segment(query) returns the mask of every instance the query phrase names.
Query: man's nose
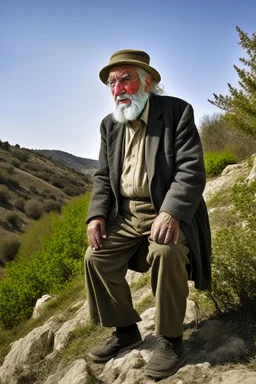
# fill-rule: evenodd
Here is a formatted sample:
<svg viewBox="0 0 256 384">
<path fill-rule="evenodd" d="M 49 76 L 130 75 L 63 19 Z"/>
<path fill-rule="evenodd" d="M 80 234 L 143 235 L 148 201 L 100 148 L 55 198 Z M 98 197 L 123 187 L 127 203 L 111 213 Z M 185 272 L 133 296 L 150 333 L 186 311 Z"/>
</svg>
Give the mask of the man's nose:
<svg viewBox="0 0 256 384">
<path fill-rule="evenodd" d="M 115 97 L 126 92 L 125 90 L 125 86 L 124 86 L 123 82 L 116 81 L 115 85 L 112 91 L 112 92 Z"/>
</svg>

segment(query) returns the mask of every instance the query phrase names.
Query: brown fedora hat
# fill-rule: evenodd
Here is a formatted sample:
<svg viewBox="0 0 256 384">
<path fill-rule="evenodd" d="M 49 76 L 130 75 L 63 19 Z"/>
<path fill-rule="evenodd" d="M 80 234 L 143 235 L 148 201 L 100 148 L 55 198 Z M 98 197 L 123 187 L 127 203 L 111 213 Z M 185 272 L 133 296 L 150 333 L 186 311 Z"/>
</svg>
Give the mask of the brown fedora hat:
<svg viewBox="0 0 256 384">
<path fill-rule="evenodd" d="M 146 52 L 139 50 L 127 49 L 123 49 L 125 50 L 120 50 L 112 54 L 110 58 L 109 64 L 102 68 L 100 72 L 99 71 L 99 76 L 102 82 L 106 84 L 109 74 L 109 69 L 115 66 L 128 65 L 132 65 L 140 67 L 144 69 L 151 74 L 153 78 L 156 82 L 160 82 L 161 78 L 160 74 L 154 68 L 149 65 L 150 60 L 150 56 Z"/>
</svg>

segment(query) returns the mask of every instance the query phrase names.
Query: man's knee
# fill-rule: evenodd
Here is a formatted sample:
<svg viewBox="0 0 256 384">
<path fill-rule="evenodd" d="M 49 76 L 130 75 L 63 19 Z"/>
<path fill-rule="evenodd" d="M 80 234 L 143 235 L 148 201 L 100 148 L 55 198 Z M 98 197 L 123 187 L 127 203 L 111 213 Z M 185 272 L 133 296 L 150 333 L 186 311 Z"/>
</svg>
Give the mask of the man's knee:
<svg viewBox="0 0 256 384">
<path fill-rule="evenodd" d="M 149 251 L 147 259 L 148 263 L 151 264 L 155 261 L 157 261 L 165 264 L 166 265 L 170 264 L 172 265 L 178 263 L 178 264 L 183 263 L 187 264 L 188 262 L 187 253 L 188 255 L 188 247 L 183 244 L 179 243 L 175 244 L 175 245 L 171 243 L 164 245 L 166 244 L 159 244 L 154 242 L 150 244 Z"/>
</svg>

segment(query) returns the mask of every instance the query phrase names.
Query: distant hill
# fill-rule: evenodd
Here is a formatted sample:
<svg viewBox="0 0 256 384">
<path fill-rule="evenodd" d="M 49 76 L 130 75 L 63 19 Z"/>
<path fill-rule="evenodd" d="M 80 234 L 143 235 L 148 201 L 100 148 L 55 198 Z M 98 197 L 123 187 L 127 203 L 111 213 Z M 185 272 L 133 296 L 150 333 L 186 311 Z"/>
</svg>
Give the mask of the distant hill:
<svg viewBox="0 0 256 384">
<path fill-rule="evenodd" d="M 87 174 L 93 175 L 98 167 L 98 162 L 99 161 L 90 159 L 79 157 L 76 156 L 66 152 L 58 150 L 51 150 L 41 149 L 43 150 L 39 150 L 35 151 L 38 152 L 51 159 L 71 168 L 75 169 L 77 171 Z"/>
<path fill-rule="evenodd" d="M 92 189 L 92 174 L 97 166 L 97 161 L 93 160 L 79 158 L 61 151 L 47 151 L 43 152 L 21 148 L 17 143 L 14 147 L 8 143 L 0 140 L 0 265 L 3 260 L 2 254 L 5 240 L 14 238 L 18 240 L 21 234 L 26 231 L 27 226 L 31 224 L 41 216 L 45 212 L 55 211 L 60 212 L 62 205 L 67 203 L 74 196 L 81 195 Z M 80 161 L 81 167 L 78 167 Z"/>
</svg>

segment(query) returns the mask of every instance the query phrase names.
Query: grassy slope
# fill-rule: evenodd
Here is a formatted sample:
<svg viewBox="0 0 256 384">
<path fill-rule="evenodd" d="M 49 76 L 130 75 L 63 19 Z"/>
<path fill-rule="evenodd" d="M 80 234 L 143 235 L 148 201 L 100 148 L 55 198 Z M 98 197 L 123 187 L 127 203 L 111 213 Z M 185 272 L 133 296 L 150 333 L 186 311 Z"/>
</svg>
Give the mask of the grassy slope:
<svg viewBox="0 0 256 384">
<path fill-rule="evenodd" d="M 33 222 L 24 212 L 15 206 L 18 199 L 24 203 L 30 199 L 35 199 L 43 203 L 47 200 L 51 200 L 58 202 L 62 205 L 67 203 L 71 197 L 72 189 L 76 195 L 82 193 L 91 188 L 90 180 L 85 175 L 70 168 L 54 162 L 35 152 L 25 149 L 18 149 L 11 146 L 9 151 L 3 150 L 0 146 L 0 164 L 1 172 L 16 180 L 19 186 L 9 186 L 9 191 L 10 197 L 7 203 L 0 202 L 0 216 L 3 220 L 9 212 L 15 212 L 19 214 L 22 224 L 9 230 L 0 225 L 0 239 L 4 239 L 11 236 L 18 236 L 25 231 L 27 226 Z M 28 155 L 27 161 L 20 161 L 19 168 L 13 167 L 12 163 L 15 158 L 14 153 L 18 150 Z M 4 183 L 0 182 L 0 187 Z"/>
</svg>

